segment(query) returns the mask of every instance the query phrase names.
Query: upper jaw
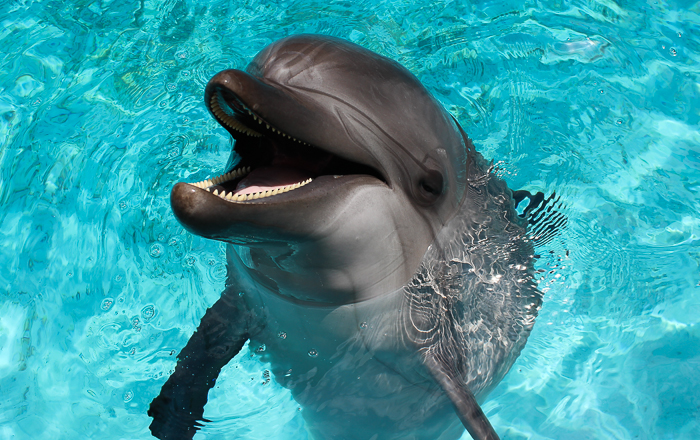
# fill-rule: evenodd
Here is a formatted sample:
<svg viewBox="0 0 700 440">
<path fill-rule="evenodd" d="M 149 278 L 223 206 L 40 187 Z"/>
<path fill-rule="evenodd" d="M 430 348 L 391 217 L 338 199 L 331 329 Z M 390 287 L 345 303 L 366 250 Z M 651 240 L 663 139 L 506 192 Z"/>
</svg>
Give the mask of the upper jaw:
<svg viewBox="0 0 700 440">
<path fill-rule="evenodd" d="M 294 90 L 287 86 L 272 83 L 264 78 L 259 78 L 239 70 L 229 69 L 219 73 L 210 80 L 205 90 L 205 103 L 211 114 L 237 141 L 235 150 L 245 158 L 243 150 L 260 140 L 264 139 L 281 146 L 288 146 L 287 153 L 292 151 L 298 156 L 316 156 L 312 159 L 317 163 L 323 159 L 321 153 L 326 153 L 326 161 L 331 157 L 359 166 L 355 171 L 370 174 L 390 185 L 388 170 L 383 167 L 387 161 L 380 157 L 382 151 L 374 151 L 360 141 L 348 138 L 347 125 L 343 123 L 341 111 L 324 101 L 319 102 L 313 91 Z"/>
</svg>

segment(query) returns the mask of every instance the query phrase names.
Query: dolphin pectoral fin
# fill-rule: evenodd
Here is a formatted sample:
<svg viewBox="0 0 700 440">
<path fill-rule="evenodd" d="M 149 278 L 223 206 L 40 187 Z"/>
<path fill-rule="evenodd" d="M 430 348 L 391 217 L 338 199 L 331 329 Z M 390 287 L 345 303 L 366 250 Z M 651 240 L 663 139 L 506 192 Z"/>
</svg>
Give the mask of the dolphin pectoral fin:
<svg viewBox="0 0 700 440">
<path fill-rule="evenodd" d="M 557 196 L 556 192 L 552 192 L 549 197 L 545 198 L 543 193 L 539 192 L 534 195 L 524 190 L 512 192 L 516 205 L 526 198 L 530 200 L 522 215 L 528 222 L 528 234 L 537 246 L 542 246 L 548 243 L 566 227 L 568 222 L 568 218 L 564 213 L 566 207 L 562 202 L 560 196 Z"/>
<path fill-rule="evenodd" d="M 149 428 L 154 436 L 162 440 L 190 440 L 202 426 L 202 422 L 210 422 L 202 417 L 209 390 L 213 387 L 221 370 L 241 349 L 248 338 L 245 314 L 238 303 L 224 295 L 206 312 L 199 326 L 179 355 L 175 370 L 163 386 L 160 393 L 151 403 L 147 414 L 154 419 Z"/>
<path fill-rule="evenodd" d="M 425 364 L 433 377 L 445 392 L 452 403 L 458 416 L 467 430 L 474 440 L 499 440 L 499 438 L 468 387 L 455 373 L 453 368 L 436 354 L 428 352 L 424 359 Z"/>
</svg>

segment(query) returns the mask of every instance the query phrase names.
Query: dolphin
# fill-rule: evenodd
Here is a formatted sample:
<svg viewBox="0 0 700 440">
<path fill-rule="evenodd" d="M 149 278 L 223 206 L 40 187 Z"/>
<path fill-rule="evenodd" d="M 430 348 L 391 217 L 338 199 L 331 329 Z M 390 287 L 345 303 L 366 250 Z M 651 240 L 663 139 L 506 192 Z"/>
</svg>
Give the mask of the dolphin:
<svg viewBox="0 0 700 440">
<path fill-rule="evenodd" d="M 204 405 L 220 371 L 249 342 L 263 362 L 270 362 L 275 381 L 288 389 L 301 407 L 308 431 L 314 440 L 454 440 L 466 430 L 477 440 L 499 438 L 478 404 L 506 374 L 525 344 L 543 299 L 533 280 L 533 239 L 530 227 L 533 209 L 548 218 L 540 193 L 512 192 L 477 151 L 459 124 L 406 68 L 394 61 L 349 42 L 327 36 L 297 35 L 274 42 L 261 51 L 244 71 L 232 69 L 219 72 L 207 83 L 204 99 L 210 114 L 232 135 L 234 148 L 222 175 L 196 183 L 176 183 L 171 192 L 171 206 L 178 221 L 192 234 L 227 243 L 227 282 L 221 297 L 205 314 L 199 326 L 180 353 L 174 371 L 150 406 L 151 433 L 161 439 L 190 439 L 204 424 Z M 516 205 L 525 198 L 531 199 L 525 213 L 517 214 Z"/>
</svg>

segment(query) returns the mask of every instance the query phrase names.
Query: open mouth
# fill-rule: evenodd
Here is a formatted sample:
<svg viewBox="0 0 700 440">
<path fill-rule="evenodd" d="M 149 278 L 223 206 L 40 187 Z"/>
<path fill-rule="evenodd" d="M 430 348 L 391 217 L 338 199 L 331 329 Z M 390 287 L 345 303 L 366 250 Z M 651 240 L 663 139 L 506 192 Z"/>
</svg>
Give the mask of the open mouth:
<svg viewBox="0 0 700 440">
<path fill-rule="evenodd" d="M 217 121 L 229 131 L 236 141 L 234 149 L 240 158 L 232 169 L 219 176 L 192 184 L 217 196 L 231 203 L 246 203 L 268 201 L 272 202 L 275 197 L 294 191 L 311 191 L 317 186 L 315 181 L 322 176 L 338 178 L 349 175 L 371 175 L 386 184 L 386 180 L 379 171 L 369 166 L 341 158 L 275 127 L 247 106 L 232 92 L 222 87 L 217 87 L 210 96 L 207 105 Z"/>
</svg>

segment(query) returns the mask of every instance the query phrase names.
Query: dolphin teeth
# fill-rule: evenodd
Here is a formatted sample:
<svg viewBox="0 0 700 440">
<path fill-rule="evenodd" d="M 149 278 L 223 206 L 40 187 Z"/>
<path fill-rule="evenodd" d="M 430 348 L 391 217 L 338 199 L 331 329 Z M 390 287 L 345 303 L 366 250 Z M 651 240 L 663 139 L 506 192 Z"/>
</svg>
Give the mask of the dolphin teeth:
<svg viewBox="0 0 700 440">
<path fill-rule="evenodd" d="M 211 111 L 223 124 L 233 129 L 254 137 L 262 137 L 262 134 L 246 126 L 242 123 L 231 116 L 223 110 L 218 100 L 218 96 L 214 95 L 211 99 Z M 309 144 L 287 134 L 272 126 L 267 122 L 247 108 L 246 107 L 246 112 L 253 117 L 254 121 L 261 125 L 264 123 L 266 128 L 274 133 L 282 135 L 285 138 L 290 139 L 305 145 L 309 145 Z"/>
<path fill-rule="evenodd" d="M 218 103 L 217 95 L 213 95 L 210 101 L 212 112 L 216 116 L 226 125 L 233 129 L 247 134 L 254 137 L 261 137 L 262 135 L 255 131 L 250 129 L 226 113 L 221 107 L 222 106 Z"/>
<path fill-rule="evenodd" d="M 199 182 L 192 183 L 190 184 L 194 186 L 211 192 L 211 187 L 221 183 L 227 182 L 234 179 L 244 176 L 250 172 L 250 166 L 246 167 L 238 168 L 223 174 L 219 176 L 204 180 Z M 223 197 L 226 193 L 225 191 L 220 194 Z M 229 195 L 233 195 L 232 191 Z"/>
<path fill-rule="evenodd" d="M 310 183 L 313 179 L 309 178 L 306 180 L 292 184 L 276 188 L 247 194 L 235 194 L 234 191 L 228 192 L 224 190 L 214 189 L 213 194 L 221 198 L 230 202 L 240 202 L 265 198 L 284 193 L 297 189 Z M 212 193 L 211 187 L 223 182 L 226 182 L 244 175 L 250 172 L 250 166 L 236 169 L 217 177 L 203 181 L 194 183 L 192 185 Z"/>
</svg>

